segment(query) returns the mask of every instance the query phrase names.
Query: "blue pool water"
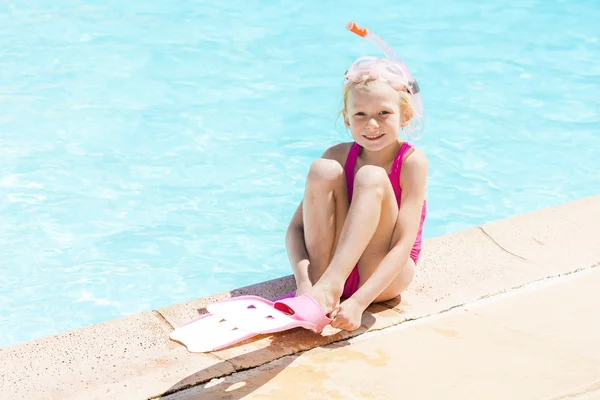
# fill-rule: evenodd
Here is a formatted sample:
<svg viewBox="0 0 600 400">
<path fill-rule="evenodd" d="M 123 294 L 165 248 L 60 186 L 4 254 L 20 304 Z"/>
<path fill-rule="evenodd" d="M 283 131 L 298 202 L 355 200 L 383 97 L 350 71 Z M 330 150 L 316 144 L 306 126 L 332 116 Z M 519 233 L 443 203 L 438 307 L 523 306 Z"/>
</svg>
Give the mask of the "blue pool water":
<svg viewBox="0 0 600 400">
<path fill-rule="evenodd" d="M 302 195 L 304 178 L 310 162 L 331 144 L 349 139 L 337 117 L 343 72 L 357 56 L 380 54 L 370 44 L 344 30 L 351 19 L 374 30 L 399 52 L 420 82 L 428 118 L 426 135 L 416 144 L 430 157 L 429 210 L 425 238 L 600 193 L 600 3 L 592 0 L 542 1 L 382 1 L 375 7 L 359 0 L 336 4 L 320 1 L 104 1 L 41 0 L 28 2 L 3 1 L 0 11 L 0 347 L 290 274 L 283 238 L 287 223 Z"/>
</svg>

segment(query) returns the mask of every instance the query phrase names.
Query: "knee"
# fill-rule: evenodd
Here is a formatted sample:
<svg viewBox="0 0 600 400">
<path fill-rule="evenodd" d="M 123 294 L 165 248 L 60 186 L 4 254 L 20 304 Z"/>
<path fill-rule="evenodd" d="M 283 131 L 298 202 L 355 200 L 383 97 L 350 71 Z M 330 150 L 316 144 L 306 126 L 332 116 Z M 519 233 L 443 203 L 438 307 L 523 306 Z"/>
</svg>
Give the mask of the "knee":
<svg viewBox="0 0 600 400">
<path fill-rule="evenodd" d="M 330 186 L 334 183 L 337 183 L 344 174 L 344 171 L 342 167 L 337 161 L 333 160 L 320 158 L 314 161 L 311 165 L 308 173 L 307 184 L 322 186 L 323 185 Z"/>
<path fill-rule="evenodd" d="M 385 189 L 385 185 L 389 184 L 389 178 L 385 170 L 380 167 L 369 165 L 365 165 L 357 171 L 354 184 L 356 190 L 366 190 L 371 191 L 382 197 Z"/>
</svg>

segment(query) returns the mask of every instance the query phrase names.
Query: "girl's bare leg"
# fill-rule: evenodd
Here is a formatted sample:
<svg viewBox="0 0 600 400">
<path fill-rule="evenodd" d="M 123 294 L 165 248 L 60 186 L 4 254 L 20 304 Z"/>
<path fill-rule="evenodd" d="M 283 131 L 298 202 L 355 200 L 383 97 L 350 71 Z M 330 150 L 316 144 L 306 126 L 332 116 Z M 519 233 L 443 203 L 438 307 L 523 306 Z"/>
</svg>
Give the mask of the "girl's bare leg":
<svg viewBox="0 0 600 400">
<path fill-rule="evenodd" d="M 344 170 L 338 161 L 320 158 L 314 161 L 309 170 L 306 182 L 303 204 L 303 213 L 304 235 L 306 247 L 309 257 L 309 277 L 313 285 L 319 280 L 328 266 L 334 253 L 348 212 L 349 204 Z"/>
<path fill-rule="evenodd" d="M 379 167 L 366 165 L 359 169 L 355 178 L 353 199 L 344 224 L 340 234 L 339 241 L 329 264 L 309 293 L 321 306 L 326 313 L 331 312 L 338 305 L 345 281 L 354 267 L 358 264 L 360 270 L 364 269 L 361 265 L 378 265 L 374 261 L 383 259 L 389 250 L 398 214 L 398 209 L 393 189 L 386 171 Z"/>
</svg>

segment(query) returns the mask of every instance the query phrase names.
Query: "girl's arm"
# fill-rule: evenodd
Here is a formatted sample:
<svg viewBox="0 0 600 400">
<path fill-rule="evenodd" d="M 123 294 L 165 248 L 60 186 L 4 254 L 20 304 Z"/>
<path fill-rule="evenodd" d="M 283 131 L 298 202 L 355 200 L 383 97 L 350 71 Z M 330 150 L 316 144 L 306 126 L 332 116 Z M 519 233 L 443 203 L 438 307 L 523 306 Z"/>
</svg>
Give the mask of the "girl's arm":
<svg viewBox="0 0 600 400">
<path fill-rule="evenodd" d="M 399 230 L 400 236 L 398 241 L 383 259 L 371 276 L 356 293 L 352 296 L 357 303 L 366 308 L 379 296 L 402 270 L 406 264 L 415 241 L 420 224 L 422 210 L 425 199 L 427 175 L 428 171 L 428 161 L 423 153 L 415 149 L 411 155 L 406 158 L 402 166 L 400 181 L 402 189 L 401 205 L 398 215 L 395 230 Z"/>
<path fill-rule="evenodd" d="M 288 227 L 285 238 L 285 243 L 290 263 L 291 264 L 297 287 L 302 292 L 312 286 L 309 276 L 309 259 L 305 244 L 302 210 L 302 201 L 297 208 Z"/>
</svg>

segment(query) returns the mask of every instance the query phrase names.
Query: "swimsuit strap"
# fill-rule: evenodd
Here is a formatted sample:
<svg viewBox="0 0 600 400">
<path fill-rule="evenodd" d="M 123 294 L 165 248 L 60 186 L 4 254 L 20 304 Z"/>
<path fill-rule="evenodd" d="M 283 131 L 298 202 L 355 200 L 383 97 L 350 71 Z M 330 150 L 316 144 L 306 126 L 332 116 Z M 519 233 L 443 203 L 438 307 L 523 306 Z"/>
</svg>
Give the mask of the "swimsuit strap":
<svg viewBox="0 0 600 400">
<path fill-rule="evenodd" d="M 361 149 L 360 145 L 355 142 L 351 146 L 345 164 L 344 168 L 347 186 L 348 197 L 350 201 L 352 199 L 354 178 L 354 172 L 356 165 L 357 159 Z"/>
<path fill-rule="evenodd" d="M 401 200 L 402 190 L 400 186 L 400 176 L 403 160 L 406 153 L 412 146 L 406 142 L 403 142 L 393 162 L 391 170 L 389 176 L 395 195 L 398 206 L 400 208 Z"/>
<path fill-rule="evenodd" d="M 403 159 L 408 150 L 409 150 L 413 147 L 409 143 L 403 142 L 393 162 L 391 170 L 389 175 L 391 180 L 392 180 L 392 184 L 395 190 L 397 185 L 399 186 L 399 182 Z"/>
</svg>

